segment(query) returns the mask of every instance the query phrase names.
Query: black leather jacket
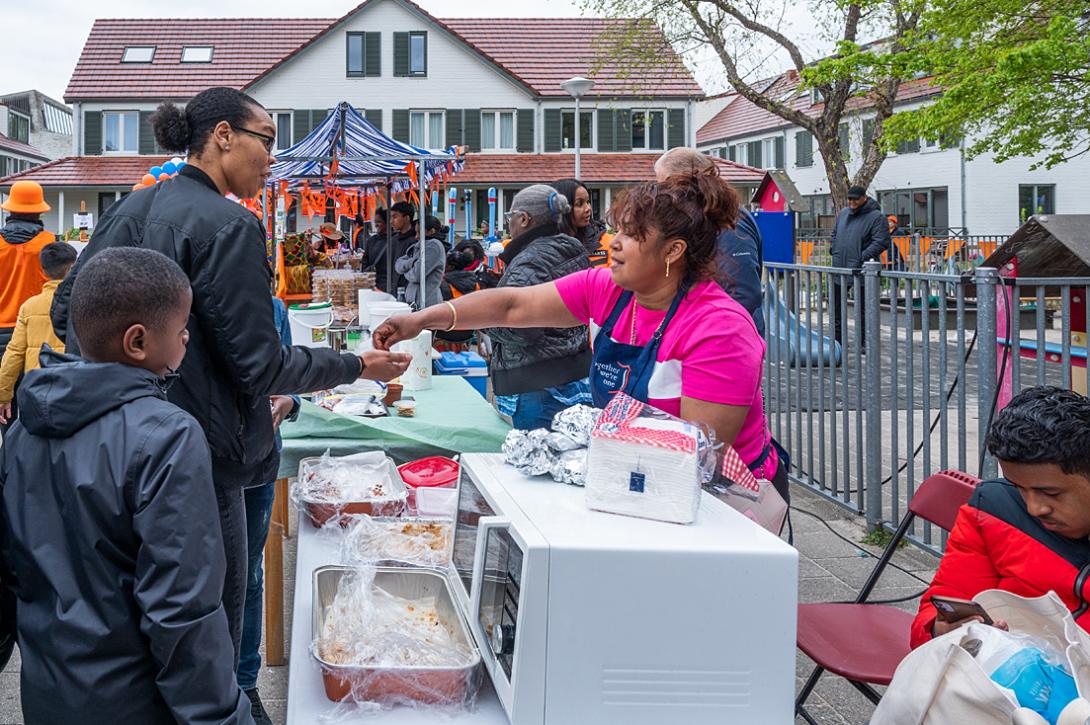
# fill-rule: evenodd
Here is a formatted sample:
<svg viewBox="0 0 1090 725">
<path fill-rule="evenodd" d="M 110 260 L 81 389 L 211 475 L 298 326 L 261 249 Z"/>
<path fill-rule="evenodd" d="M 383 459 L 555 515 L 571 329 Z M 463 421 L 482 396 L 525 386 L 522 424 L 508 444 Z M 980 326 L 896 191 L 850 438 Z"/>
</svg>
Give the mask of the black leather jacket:
<svg viewBox="0 0 1090 725">
<path fill-rule="evenodd" d="M 496 394 L 505 395 L 542 390 L 578 380 L 588 375 L 591 361 L 587 328 L 580 326 L 571 328 L 537 328 L 527 329 L 491 328 L 486 331 L 496 344 L 489 371 Z M 580 241 L 559 232 L 555 224 L 547 224 L 528 230 L 511 241 L 501 257 L 506 266 L 498 286 L 525 287 L 552 281 L 589 267 L 586 250 Z"/>
<path fill-rule="evenodd" d="M 249 210 L 223 196 L 205 173 L 188 164 L 177 177 L 133 193 L 104 213 L 90 243 L 55 294 L 52 316 L 55 331 L 66 343 L 66 351 L 78 353 L 78 342 L 71 330 L 68 308 L 72 285 L 84 263 L 104 248 L 136 245 L 161 252 L 179 264 L 192 281 L 193 301 L 188 327 L 191 336 L 178 381 L 170 389 L 168 399 L 193 416 L 205 431 L 211 451 L 215 483 L 222 486 L 254 486 L 275 479 L 279 458 L 274 443 L 269 395 L 312 392 L 352 381 L 362 372 L 359 357 L 326 349 L 282 346 L 273 318 L 265 234 L 257 217 Z"/>
</svg>

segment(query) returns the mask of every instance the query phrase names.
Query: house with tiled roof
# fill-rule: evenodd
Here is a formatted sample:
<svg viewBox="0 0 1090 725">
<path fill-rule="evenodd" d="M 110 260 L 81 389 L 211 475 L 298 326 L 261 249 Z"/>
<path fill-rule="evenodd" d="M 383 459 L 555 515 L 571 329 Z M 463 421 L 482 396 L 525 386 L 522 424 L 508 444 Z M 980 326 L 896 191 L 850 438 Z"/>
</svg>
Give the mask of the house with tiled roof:
<svg viewBox="0 0 1090 725">
<path fill-rule="evenodd" d="M 878 199 L 887 215 L 896 216 L 899 227 L 907 232 L 1010 235 L 1027 216 L 1039 213 L 1086 213 L 1090 206 L 1090 156 L 1086 155 L 1049 170 L 1029 168 L 1039 159 L 1013 159 L 999 165 L 989 155 L 965 160 L 962 140 L 947 144 L 921 139 L 900 144 L 886 159 L 871 184 L 870 195 Z M 838 210 L 833 205 L 824 164 L 811 133 L 736 95 L 696 131 L 696 146 L 707 153 L 753 167 L 784 170 L 807 201 L 809 210 L 800 214 L 798 226 L 802 233 L 828 233 Z M 874 123 L 872 105 L 864 94 L 849 99 L 839 132 L 850 175 L 855 173 L 872 138 Z M 806 114 L 817 116 L 822 110 L 821 99 L 812 90 L 802 88 L 796 70 L 754 85 L 757 89 Z M 902 82 L 895 99 L 894 112 L 920 107 L 942 91 L 928 77 Z"/>
<path fill-rule="evenodd" d="M 341 101 L 349 101 L 386 135 L 427 148 L 466 147 L 466 166 L 451 184 L 470 195 L 474 227 L 486 208 L 486 188 L 496 186 L 504 209 L 520 187 L 573 176 L 576 126 L 580 132 L 581 171 L 600 213 L 620 187 L 653 177 L 653 161 L 667 148 L 695 144 L 694 107 L 704 93 L 655 24 L 612 19 L 574 18 L 553 19 L 435 18 L 411 0 L 367 0 L 337 19 L 214 19 L 96 20 L 64 95 L 75 110 L 75 139 L 71 157 L 22 175 L 41 180 L 52 203 L 71 209 L 82 200 L 97 214 L 129 190 L 145 169 L 163 160 L 149 123 L 153 110 L 164 100 L 183 103 L 205 87 L 224 85 L 243 89 L 270 110 L 277 127 L 277 149 L 285 149 L 304 137 Z M 655 65 L 638 70 L 603 62 L 602 45 L 621 29 L 637 33 L 645 45 L 662 47 Z M 578 125 L 574 101 L 559 85 L 577 74 L 592 78 L 597 85 L 582 99 Z M 761 173 L 736 162 L 723 167 L 738 180 L 758 184 Z M 0 194 L 14 180 L 0 178 Z M 458 211 L 460 227 L 466 207 L 463 200 Z"/>
<path fill-rule="evenodd" d="M 72 144 L 72 112 L 68 107 L 36 90 L 19 92 L 0 95 L 0 177 L 21 172 L 70 153 Z"/>
</svg>

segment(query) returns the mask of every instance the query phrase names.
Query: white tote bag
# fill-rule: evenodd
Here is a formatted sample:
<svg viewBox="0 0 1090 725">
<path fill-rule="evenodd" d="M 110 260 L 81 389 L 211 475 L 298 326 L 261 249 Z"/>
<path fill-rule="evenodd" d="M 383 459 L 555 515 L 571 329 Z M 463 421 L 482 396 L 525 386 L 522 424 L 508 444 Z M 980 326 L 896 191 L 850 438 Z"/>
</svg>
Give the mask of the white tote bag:
<svg viewBox="0 0 1090 725">
<path fill-rule="evenodd" d="M 977 630 L 988 625 L 973 623 L 934 639 L 911 652 L 901 663 L 870 721 L 871 725 L 948 725 L 954 723 L 970 723 L 977 725 L 1047 722 L 1035 713 L 1013 704 L 961 643 L 979 637 Z M 1037 598 L 1026 598 L 998 590 L 987 590 L 974 597 L 994 619 L 1006 620 L 1012 633 L 1024 633 L 1040 637 L 1065 654 L 1080 695 L 1064 712 L 1058 722 L 1082 725 L 1090 713 L 1090 704 L 1086 700 L 1090 690 L 1090 636 L 1076 624 L 1061 600 L 1052 592 Z"/>
</svg>

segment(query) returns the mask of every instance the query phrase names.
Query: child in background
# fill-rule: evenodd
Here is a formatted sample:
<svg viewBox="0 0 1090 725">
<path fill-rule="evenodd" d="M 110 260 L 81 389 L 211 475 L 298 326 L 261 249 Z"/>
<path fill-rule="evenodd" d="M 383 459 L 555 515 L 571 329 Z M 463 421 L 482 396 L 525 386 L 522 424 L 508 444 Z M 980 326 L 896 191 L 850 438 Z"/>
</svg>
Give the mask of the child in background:
<svg viewBox="0 0 1090 725">
<path fill-rule="evenodd" d="M 177 265 L 159 252 L 124 246 L 101 251 L 84 266 L 72 289 L 71 314 L 84 359 L 44 353 L 43 367 L 28 373 L 18 393 L 21 412 L 0 449 L 5 580 L 17 597 L 18 642 L 22 657 L 21 708 L 28 723 L 95 722 L 253 725 L 249 701 L 235 680 L 233 647 L 222 599 L 226 564 L 207 441 L 197 421 L 167 400 L 165 391 L 185 355 L 192 294 L 188 278 Z"/>
<path fill-rule="evenodd" d="M 16 325 L 0 364 L 0 424 L 8 425 L 17 415 L 14 399 L 16 387 L 23 374 L 39 367 L 39 355 L 43 344 L 48 344 L 53 351 L 64 352 L 64 346 L 54 333 L 50 317 L 50 312 L 55 291 L 75 262 L 77 255 L 75 249 L 67 242 L 53 242 L 43 247 L 39 255 L 41 266 L 49 281 L 44 284 L 42 292 L 28 299 L 19 309 Z"/>
</svg>

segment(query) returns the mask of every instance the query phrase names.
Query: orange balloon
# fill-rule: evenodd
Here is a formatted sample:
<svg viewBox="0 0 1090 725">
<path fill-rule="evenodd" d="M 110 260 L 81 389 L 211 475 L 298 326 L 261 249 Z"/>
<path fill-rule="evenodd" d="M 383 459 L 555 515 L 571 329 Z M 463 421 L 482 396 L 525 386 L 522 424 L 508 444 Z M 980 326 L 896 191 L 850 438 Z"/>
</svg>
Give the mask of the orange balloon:
<svg viewBox="0 0 1090 725">
<path fill-rule="evenodd" d="M 158 180 L 159 181 L 164 181 L 170 178 L 170 175 L 164 172 L 159 175 Z"/>
<path fill-rule="evenodd" d="M 143 184 L 139 183 L 137 183 L 133 185 L 132 190 L 134 191 L 143 188 Z"/>
<path fill-rule="evenodd" d="M 156 184 L 156 179 L 150 174 L 145 174 L 141 180 L 141 185 L 146 187 Z"/>
</svg>

